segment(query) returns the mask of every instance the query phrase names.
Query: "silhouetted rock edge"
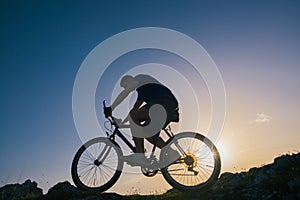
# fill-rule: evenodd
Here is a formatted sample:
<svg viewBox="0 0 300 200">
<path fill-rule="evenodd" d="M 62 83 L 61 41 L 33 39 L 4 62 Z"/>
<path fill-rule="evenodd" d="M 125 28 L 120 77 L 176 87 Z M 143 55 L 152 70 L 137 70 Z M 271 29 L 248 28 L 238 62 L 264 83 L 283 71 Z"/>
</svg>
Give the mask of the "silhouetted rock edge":
<svg viewBox="0 0 300 200">
<path fill-rule="evenodd" d="M 251 168 L 246 172 L 234 173 L 226 172 L 221 175 L 217 183 L 208 190 L 188 193 L 182 193 L 173 189 L 162 195 L 138 195 L 124 196 L 113 193 L 94 193 L 80 190 L 66 181 L 57 184 L 51 188 L 49 190 L 47 194 L 43 195 L 42 191 L 34 181 L 28 180 L 21 184 L 9 184 L 0 188 L 0 200 L 99 200 L 130 199 L 211 199 L 218 199 L 222 200 L 231 199 L 284 199 L 289 200 L 296 199 L 300 199 L 300 153 L 295 153 L 293 154 L 287 154 L 275 158 L 273 163 L 264 166 Z"/>
</svg>

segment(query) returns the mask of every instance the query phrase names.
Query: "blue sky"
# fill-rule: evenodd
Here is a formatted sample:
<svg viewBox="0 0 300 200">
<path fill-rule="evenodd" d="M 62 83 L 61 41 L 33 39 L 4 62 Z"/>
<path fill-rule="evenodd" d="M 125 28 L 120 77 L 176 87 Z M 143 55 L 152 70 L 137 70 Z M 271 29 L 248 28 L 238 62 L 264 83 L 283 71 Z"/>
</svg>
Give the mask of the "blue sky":
<svg viewBox="0 0 300 200">
<path fill-rule="evenodd" d="M 73 156 L 81 144 L 74 125 L 72 114 L 72 90 L 77 71 L 84 59 L 93 48 L 110 36 L 129 29 L 149 26 L 170 28 L 181 32 L 195 39 L 207 50 L 219 68 L 224 80 L 228 99 L 228 115 L 224 130 L 224 138 L 228 133 L 227 141 L 241 137 L 243 131 L 272 132 L 268 137 L 273 136 L 276 140 L 270 148 L 273 152 L 252 163 L 227 162 L 229 169 L 233 169 L 233 165 L 244 167 L 269 161 L 273 156 L 298 147 L 299 114 L 300 58 L 300 24 L 299 1 L 293 1 L 158 1 L 127 1 L 89 1 L 85 2 L 49 1 L 0 1 L 0 21 L 1 25 L 0 40 L 0 86 L 1 90 L 0 141 L 0 184 L 16 182 L 30 178 L 38 182 L 40 186 L 46 189 L 59 181 L 70 180 L 70 167 Z M 255 119 L 258 112 L 272 116 L 272 121 L 264 126 L 248 127 L 247 123 Z M 250 148 L 253 143 L 236 142 L 246 149 Z M 286 144 L 279 132 L 286 132 Z M 253 154 L 261 151 L 259 146 Z"/>
</svg>

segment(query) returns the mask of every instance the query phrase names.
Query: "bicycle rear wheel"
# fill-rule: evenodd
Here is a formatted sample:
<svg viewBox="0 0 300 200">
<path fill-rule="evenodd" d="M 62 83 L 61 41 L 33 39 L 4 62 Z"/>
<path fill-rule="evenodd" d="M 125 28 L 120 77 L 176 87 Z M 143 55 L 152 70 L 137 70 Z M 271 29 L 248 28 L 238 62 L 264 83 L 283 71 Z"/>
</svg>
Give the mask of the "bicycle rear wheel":
<svg viewBox="0 0 300 200">
<path fill-rule="evenodd" d="M 78 188 L 86 190 L 92 190 L 100 192 L 106 191 L 108 189 L 113 186 L 120 176 L 123 168 L 123 162 L 120 158 L 122 157 L 122 152 L 120 148 L 117 144 L 106 138 L 98 137 L 100 138 L 95 138 L 87 142 L 79 148 L 75 156 L 72 163 L 71 172 L 73 181 Z"/>
<path fill-rule="evenodd" d="M 208 139 L 204 136 L 200 134 L 191 132 L 184 132 L 176 135 L 168 141 L 166 147 L 163 148 L 161 152 L 160 159 L 163 163 L 167 163 L 161 170 L 164 177 L 169 184 L 175 188 L 182 191 L 199 190 L 204 190 L 208 188 L 216 182 L 220 173 L 221 165 L 220 156 L 214 144 Z M 172 162 L 168 162 L 168 152 L 174 154 L 174 150 L 179 153 L 178 158 Z"/>
</svg>

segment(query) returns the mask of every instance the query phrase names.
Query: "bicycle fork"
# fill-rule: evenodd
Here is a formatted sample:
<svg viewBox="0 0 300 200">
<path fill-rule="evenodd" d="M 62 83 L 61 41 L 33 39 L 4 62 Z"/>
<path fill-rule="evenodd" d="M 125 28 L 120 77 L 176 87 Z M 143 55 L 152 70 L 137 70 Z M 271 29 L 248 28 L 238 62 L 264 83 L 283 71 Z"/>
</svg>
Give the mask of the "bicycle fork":
<svg viewBox="0 0 300 200">
<path fill-rule="evenodd" d="M 102 164 L 103 164 L 104 161 L 108 155 L 112 147 L 107 145 L 106 145 L 103 150 L 100 154 L 96 159 L 94 162 L 95 165 L 98 166 Z M 100 161 L 101 156 L 102 158 Z"/>
</svg>

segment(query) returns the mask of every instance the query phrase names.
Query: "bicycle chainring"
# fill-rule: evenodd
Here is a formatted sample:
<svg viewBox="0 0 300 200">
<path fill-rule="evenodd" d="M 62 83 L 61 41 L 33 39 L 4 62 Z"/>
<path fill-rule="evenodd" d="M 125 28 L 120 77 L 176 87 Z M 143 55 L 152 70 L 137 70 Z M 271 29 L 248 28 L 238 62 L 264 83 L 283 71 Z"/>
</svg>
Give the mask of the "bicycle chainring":
<svg viewBox="0 0 300 200">
<path fill-rule="evenodd" d="M 148 177 L 152 177 L 156 175 L 158 172 L 157 165 L 158 167 L 158 161 L 156 157 L 151 157 L 153 158 L 149 158 L 149 160 L 150 166 L 144 167 L 142 165 L 141 169 L 142 173 L 146 176 Z"/>
</svg>

